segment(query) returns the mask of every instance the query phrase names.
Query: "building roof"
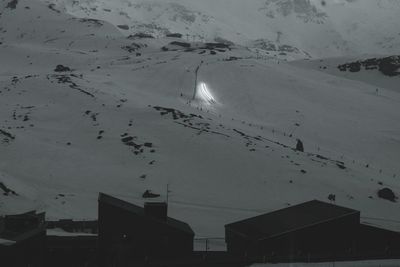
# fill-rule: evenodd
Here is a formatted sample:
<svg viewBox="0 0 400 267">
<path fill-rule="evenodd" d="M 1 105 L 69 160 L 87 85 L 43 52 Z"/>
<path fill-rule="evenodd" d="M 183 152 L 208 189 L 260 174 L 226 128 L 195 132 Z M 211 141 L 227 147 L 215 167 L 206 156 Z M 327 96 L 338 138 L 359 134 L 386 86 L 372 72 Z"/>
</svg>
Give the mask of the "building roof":
<svg viewBox="0 0 400 267">
<path fill-rule="evenodd" d="M 135 214 L 141 216 L 147 220 L 156 221 L 156 222 L 168 225 L 168 226 L 187 233 L 194 235 L 194 233 L 190 226 L 186 223 L 169 217 L 168 216 L 166 221 L 163 221 L 157 220 L 152 217 L 146 216 L 144 212 L 144 208 L 138 206 L 120 199 L 111 196 L 103 193 L 99 193 L 99 202 L 107 203 L 108 204 L 119 208 Z"/>
<path fill-rule="evenodd" d="M 250 239 L 261 240 L 280 235 L 316 224 L 328 221 L 345 216 L 357 213 L 359 213 L 359 211 L 315 200 L 304 203 L 279 210 L 237 222 L 226 225 L 226 228 Z"/>
<path fill-rule="evenodd" d="M 16 241 L 5 239 L 0 238 L 0 246 L 11 246 L 15 244 L 16 242 Z"/>
<path fill-rule="evenodd" d="M 21 214 L 11 215 L 7 215 L 3 217 L 0 217 L 1 222 L 3 227 L 0 231 L 0 245 L 8 245 L 10 246 L 14 244 L 25 240 L 37 235 L 41 235 L 46 232 L 45 213 L 36 213 L 36 211 L 31 211 Z M 7 242 L 5 241 L 11 241 L 15 243 Z"/>
</svg>

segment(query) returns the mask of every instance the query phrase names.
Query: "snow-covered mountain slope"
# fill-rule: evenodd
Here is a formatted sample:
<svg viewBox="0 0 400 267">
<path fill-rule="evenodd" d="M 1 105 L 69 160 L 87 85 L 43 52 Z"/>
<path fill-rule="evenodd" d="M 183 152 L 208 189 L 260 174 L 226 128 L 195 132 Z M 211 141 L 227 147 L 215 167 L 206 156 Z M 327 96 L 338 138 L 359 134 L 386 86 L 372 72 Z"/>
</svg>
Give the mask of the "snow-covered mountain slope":
<svg viewBox="0 0 400 267">
<path fill-rule="evenodd" d="M 398 53 L 400 48 L 400 32 L 397 26 L 400 22 L 400 2 L 396 0 L 360 0 L 356 1 L 338 0 L 252 0 L 248 1 L 236 0 L 204 0 L 200 1 L 190 0 L 85 0 L 81 1 L 63 0 L 42 0 L 48 3 L 54 4 L 59 8 L 79 17 L 87 17 L 100 19 L 108 21 L 115 25 L 122 25 L 121 32 L 127 35 L 138 32 L 144 32 L 151 33 L 157 36 L 163 36 L 169 32 L 178 32 L 184 34 L 185 38 L 199 40 L 212 40 L 216 38 L 221 38 L 254 48 L 263 48 L 278 58 L 293 59 L 309 57 L 326 57 L 371 54 L 389 55 Z M 284 50 L 277 53 L 271 47 L 279 48 L 280 46 L 291 47 L 291 51 Z M 262 46 L 263 43 L 272 44 L 267 46 Z"/>
<path fill-rule="evenodd" d="M 398 60 L 400 56 L 382 57 L 377 56 L 375 57 L 369 57 L 365 58 L 359 57 L 345 58 L 341 57 L 337 58 L 328 58 L 316 60 L 300 60 L 291 62 L 292 65 L 302 68 L 308 68 L 344 78 L 358 81 L 370 84 L 375 86 L 375 94 L 379 94 L 380 88 L 390 89 L 397 92 L 400 92 L 400 61 Z M 392 58 L 394 59 L 388 61 L 392 64 L 387 68 L 389 73 L 385 75 L 380 69 L 381 65 L 377 63 L 383 59 L 388 59 Z M 350 71 L 349 64 L 350 66 L 354 65 L 354 69 Z"/>
<path fill-rule="evenodd" d="M 141 194 L 148 189 L 165 197 L 167 183 L 170 189 L 169 208 L 171 216 L 190 222 L 198 236 L 222 237 L 224 224 L 250 216 L 316 198 L 326 201 L 329 194 L 335 194 L 337 204 L 361 210 L 364 217 L 383 218 L 400 221 L 399 204 L 377 198 L 377 190 L 387 186 L 400 195 L 399 177 L 400 141 L 400 94 L 394 90 L 381 88 L 377 96 L 374 85 L 306 67 L 273 60 L 257 59 L 257 55 L 241 47 L 209 49 L 200 43 L 192 43 L 190 49 L 168 44 L 179 39 L 170 38 L 133 40 L 125 37 L 113 26 L 106 22 L 72 17 L 34 0 L 1 1 L 0 12 L 0 150 L 0 192 L 0 213 L 13 213 L 34 208 L 47 211 L 48 218 L 96 218 L 97 192 L 105 192 L 138 204 L 144 201 Z M 387 226 L 399 230 L 399 225 L 386 220 L 364 219 L 369 222 Z M 306 153 L 294 151 L 297 137 L 303 141 Z M 198 85 L 195 89 L 196 72 Z"/>
</svg>

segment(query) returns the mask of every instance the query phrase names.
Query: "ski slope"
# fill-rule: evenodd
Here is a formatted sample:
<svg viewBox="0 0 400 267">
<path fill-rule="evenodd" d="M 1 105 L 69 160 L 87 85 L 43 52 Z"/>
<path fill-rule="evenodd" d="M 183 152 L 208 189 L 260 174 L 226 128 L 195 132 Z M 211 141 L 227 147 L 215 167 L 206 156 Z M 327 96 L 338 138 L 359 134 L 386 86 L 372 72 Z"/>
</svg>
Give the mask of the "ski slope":
<svg viewBox="0 0 400 267">
<path fill-rule="evenodd" d="M 213 55 L 198 42 L 191 45 L 196 49 L 188 52 L 178 46 L 177 51 L 161 51 L 175 38 L 128 39 L 114 26 L 107 22 L 73 17 L 35 0 L 19 0 L 13 9 L 6 0 L 1 2 L 0 77 L 0 182 L 14 192 L 0 195 L 0 214 L 10 214 L 35 209 L 45 211 L 48 218 L 93 219 L 97 217 L 97 194 L 103 192 L 139 204 L 143 203 L 142 193 L 147 189 L 160 194 L 163 201 L 169 184 L 169 214 L 190 224 L 198 237 L 224 237 L 224 224 L 312 199 L 327 200 L 328 194 L 335 194 L 337 204 L 361 210 L 364 222 L 400 231 L 399 204 L 377 198 L 377 190 L 387 186 L 399 195 L 400 160 L 400 94 L 393 89 L 399 78 L 382 78 L 388 86 L 382 85 L 377 96 L 376 85 L 360 79 L 353 79 L 317 69 L 309 61 L 288 63 L 275 59 L 261 59 L 245 47 L 239 45 Z M 295 151 L 296 139 L 302 139 L 306 153 Z M 71 71 L 55 72 L 57 64 L 68 67 Z"/>
</svg>

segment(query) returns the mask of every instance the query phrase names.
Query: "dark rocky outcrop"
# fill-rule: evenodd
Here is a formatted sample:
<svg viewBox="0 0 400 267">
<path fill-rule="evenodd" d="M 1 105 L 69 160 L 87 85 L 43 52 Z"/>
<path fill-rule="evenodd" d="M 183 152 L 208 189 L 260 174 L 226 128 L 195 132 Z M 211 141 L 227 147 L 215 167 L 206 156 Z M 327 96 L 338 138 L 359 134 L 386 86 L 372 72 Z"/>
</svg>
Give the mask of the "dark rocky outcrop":
<svg viewBox="0 0 400 267">
<path fill-rule="evenodd" d="M 171 34 L 167 34 L 166 37 L 175 38 L 182 38 L 183 35 L 179 33 L 169 33 Z"/>
<path fill-rule="evenodd" d="M 7 138 L 14 140 L 15 138 L 15 136 L 8 132 L 4 130 L 0 129 L 0 134 L 6 137 Z"/>
<path fill-rule="evenodd" d="M 130 136 L 128 136 L 123 138 L 120 140 L 124 143 L 127 143 L 134 140 L 134 138 Z"/>
<path fill-rule="evenodd" d="M 125 50 L 130 53 L 134 52 L 140 49 L 141 47 L 142 49 L 142 45 L 135 43 L 133 43 L 130 45 L 120 47 L 124 50 Z"/>
<path fill-rule="evenodd" d="M 3 195 L 7 196 L 11 194 L 14 195 L 18 195 L 15 191 L 7 187 L 4 183 L 0 182 L 0 188 L 3 192 Z"/>
<path fill-rule="evenodd" d="M 137 33 L 133 35 L 130 35 L 126 38 L 131 39 L 154 39 L 155 37 L 153 35 L 141 32 Z"/>
<path fill-rule="evenodd" d="M 379 62 L 378 68 L 380 72 L 387 76 L 395 76 L 400 75 L 400 56 L 396 56 L 398 57 L 390 57 L 382 58 Z"/>
<path fill-rule="evenodd" d="M 303 142 L 299 139 L 297 139 L 296 150 L 302 152 L 304 152 L 304 147 Z"/>
<path fill-rule="evenodd" d="M 61 65 L 57 65 L 55 69 L 53 70 L 56 72 L 67 72 L 72 70 L 69 68 L 69 67 Z"/>
<path fill-rule="evenodd" d="M 48 8 L 53 11 L 60 14 L 62 12 L 60 10 L 56 9 L 56 5 L 53 3 L 49 4 L 48 3 Z"/>
<path fill-rule="evenodd" d="M 222 43 L 226 44 L 230 46 L 234 46 L 234 43 L 232 41 L 225 39 L 221 37 L 215 37 L 214 40 L 216 43 Z"/>
<path fill-rule="evenodd" d="M 231 56 L 228 58 L 224 59 L 224 61 L 234 61 L 242 59 L 241 57 Z"/>
<path fill-rule="evenodd" d="M 205 48 L 208 49 L 218 49 L 216 48 L 223 49 L 228 49 L 230 48 L 230 44 L 224 43 L 219 43 L 215 42 L 217 43 L 205 43 Z"/>
<path fill-rule="evenodd" d="M 373 70 L 377 69 L 383 74 L 391 77 L 400 75 L 400 56 L 389 56 L 391 57 L 377 58 L 372 58 L 361 61 L 350 62 L 338 66 L 338 69 L 341 71 L 360 72 L 363 68 L 366 70 Z"/>
<path fill-rule="evenodd" d="M 99 27 L 103 26 L 103 22 L 99 20 L 95 19 L 87 18 L 83 18 L 78 20 L 81 21 L 79 22 L 91 24 L 97 27 Z"/>
<path fill-rule="evenodd" d="M 185 48 L 190 48 L 191 46 L 191 44 L 186 42 L 184 42 L 174 41 L 169 44 L 171 45 L 179 46 Z"/>
<path fill-rule="evenodd" d="M 16 9 L 18 2 L 18 0 L 13 0 L 11 1 L 7 4 L 6 8 L 12 9 Z"/>
<path fill-rule="evenodd" d="M 392 189 L 385 187 L 387 188 L 380 189 L 377 193 L 378 197 L 388 200 L 392 202 L 396 202 L 397 198 L 398 198 L 395 194 Z"/>
<path fill-rule="evenodd" d="M 336 163 L 337 167 L 339 167 L 341 169 L 346 169 L 346 165 L 345 167 L 344 163 L 338 163 L 340 162 Z"/>
<path fill-rule="evenodd" d="M 129 26 L 127 25 L 117 25 L 117 27 L 123 30 L 129 30 Z"/>
</svg>

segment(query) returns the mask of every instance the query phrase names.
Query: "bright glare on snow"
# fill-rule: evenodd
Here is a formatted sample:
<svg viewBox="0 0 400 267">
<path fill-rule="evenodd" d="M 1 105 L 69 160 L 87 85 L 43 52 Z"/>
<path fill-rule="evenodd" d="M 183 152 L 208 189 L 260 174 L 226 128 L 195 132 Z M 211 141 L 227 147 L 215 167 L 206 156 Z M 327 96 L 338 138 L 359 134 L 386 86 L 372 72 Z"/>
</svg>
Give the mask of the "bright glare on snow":
<svg viewBox="0 0 400 267">
<path fill-rule="evenodd" d="M 208 103 L 211 104 L 216 103 L 216 101 L 212 94 L 211 93 L 206 83 L 202 82 L 198 85 L 197 92 L 198 96 L 203 100 Z"/>
</svg>

